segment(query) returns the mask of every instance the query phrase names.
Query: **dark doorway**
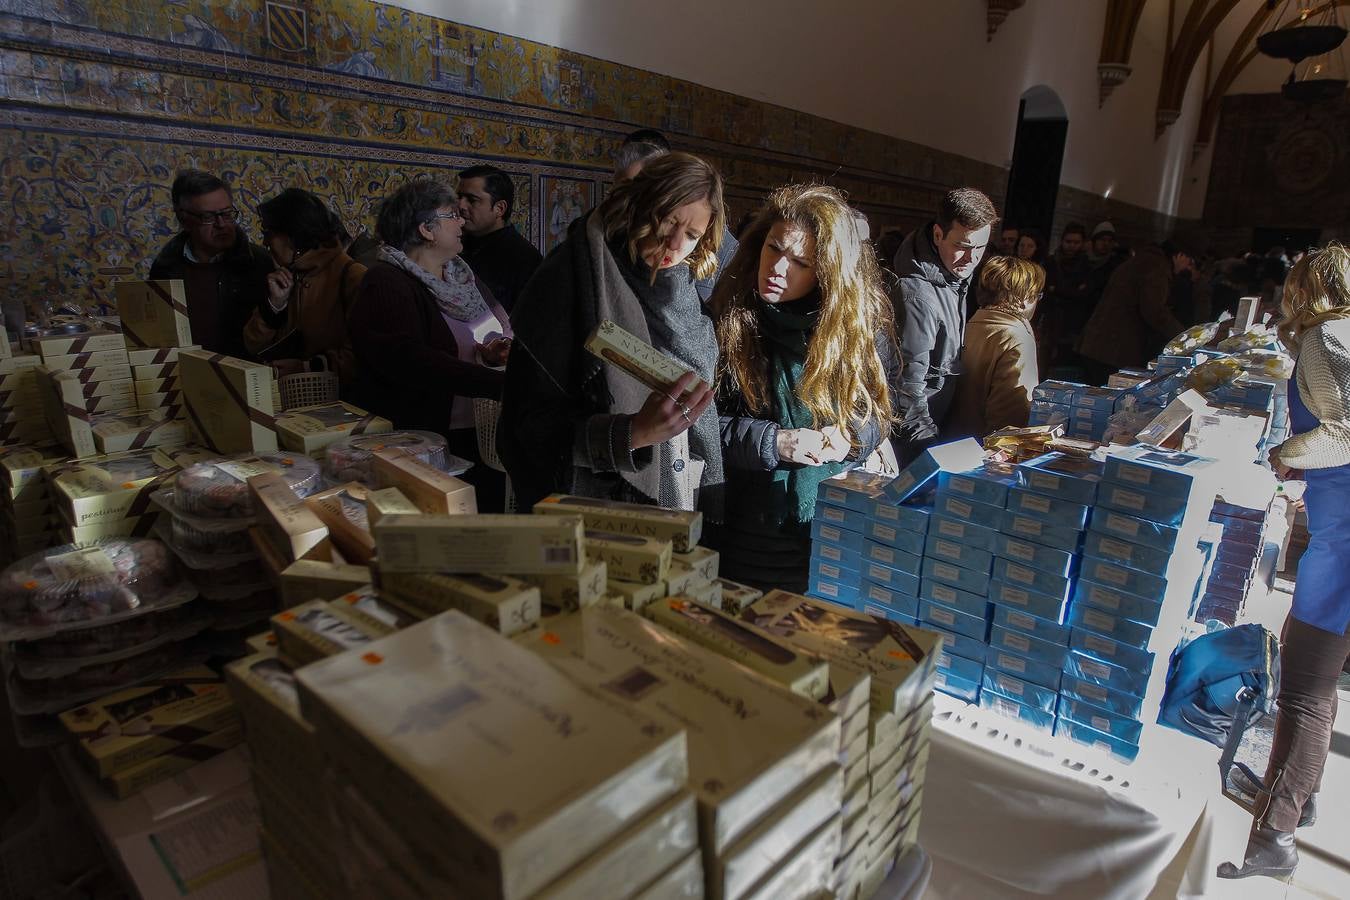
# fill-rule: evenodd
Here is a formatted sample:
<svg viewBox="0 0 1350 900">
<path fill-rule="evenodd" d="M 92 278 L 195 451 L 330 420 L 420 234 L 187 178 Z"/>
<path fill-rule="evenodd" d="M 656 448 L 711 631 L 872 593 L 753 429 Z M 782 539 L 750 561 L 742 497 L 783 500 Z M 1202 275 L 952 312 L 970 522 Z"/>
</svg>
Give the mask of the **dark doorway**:
<svg viewBox="0 0 1350 900">
<path fill-rule="evenodd" d="M 1003 221 L 1005 226 L 1037 229 L 1049 240 L 1054 220 L 1055 207 L 1068 127 L 1067 115 L 1058 95 L 1048 87 L 1037 86 L 1025 92 L 1020 100 L 1012 163 L 1008 183 Z"/>
</svg>

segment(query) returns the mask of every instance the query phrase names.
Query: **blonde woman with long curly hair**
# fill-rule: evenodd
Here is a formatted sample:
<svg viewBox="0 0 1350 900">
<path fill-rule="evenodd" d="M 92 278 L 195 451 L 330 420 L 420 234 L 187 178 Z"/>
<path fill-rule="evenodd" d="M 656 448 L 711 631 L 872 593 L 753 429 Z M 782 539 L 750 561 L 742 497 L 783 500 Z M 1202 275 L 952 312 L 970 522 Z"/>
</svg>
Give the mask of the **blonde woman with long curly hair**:
<svg viewBox="0 0 1350 900">
<path fill-rule="evenodd" d="M 895 341 L 891 310 L 874 252 L 862 237 L 854 213 L 837 190 L 819 185 L 800 185 L 776 189 L 752 221 L 710 301 L 720 351 L 717 390 L 727 482 L 726 524 L 711 533 L 728 577 L 757 587 L 806 588 L 811 524 L 819 483 L 863 461 L 887 439 L 893 419 L 888 376 L 893 365 Z"/>
<path fill-rule="evenodd" d="M 1282 632 L 1279 708 L 1271 754 L 1262 784 L 1256 786 L 1255 815 L 1242 865 L 1222 864 L 1219 877 L 1238 878 L 1259 875 L 1290 879 L 1298 862 L 1294 829 L 1312 825 L 1316 818 L 1316 797 L 1329 751 L 1336 706 L 1337 679 L 1350 656 L 1350 546 L 1350 392 L 1350 250 L 1336 242 L 1308 254 L 1294 266 L 1283 287 L 1281 336 L 1296 358 L 1295 378 L 1289 384 L 1290 438 L 1269 453 L 1271 463 L 1280 477 L 1304 480 L 1310 544 L 1300 560 L 1293 602 Z"/>
</svg>

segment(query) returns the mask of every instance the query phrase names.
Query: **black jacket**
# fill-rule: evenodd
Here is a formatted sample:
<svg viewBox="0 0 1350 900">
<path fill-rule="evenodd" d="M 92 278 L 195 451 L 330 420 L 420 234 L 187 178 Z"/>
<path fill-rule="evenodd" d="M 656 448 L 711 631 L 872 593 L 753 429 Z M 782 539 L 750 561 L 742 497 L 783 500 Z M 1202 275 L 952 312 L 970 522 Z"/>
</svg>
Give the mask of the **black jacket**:
<svg viewBox="0 0 1350 900">
<path fill-rule="evenodd" d="M 479 279 L 486 284 L 496 300 L 510 314 L 516 300 L 543 259 L 541 253 L 510 224 L 490 234 L 482 237 L 464 236 L 464 249 L 461 255 Z"/>
<path fill-rule="evenodd" d="M 236 243 L 225 255 L 217 284 L 214 330 L 220 337 L 214 342 L 217 346 L 203 346 L 208 351 L 246 359 L 252 358 L 244 346 L 243 331 L 254 310 L 267 304 L 267 276 L 276 266 L 267 250 L 250 243 L 241 228 L 236 230 Z M 153 260 L 149 275 L 150 280 L 184 279 L 188 263 L 183 254 L 188 236 L 185 231 L 171 239 Z M 187 296 L 189 319 L 193 318 L 194 297 Z M 210 304 L 197 301 L 198 312 Z"/>
</svg>

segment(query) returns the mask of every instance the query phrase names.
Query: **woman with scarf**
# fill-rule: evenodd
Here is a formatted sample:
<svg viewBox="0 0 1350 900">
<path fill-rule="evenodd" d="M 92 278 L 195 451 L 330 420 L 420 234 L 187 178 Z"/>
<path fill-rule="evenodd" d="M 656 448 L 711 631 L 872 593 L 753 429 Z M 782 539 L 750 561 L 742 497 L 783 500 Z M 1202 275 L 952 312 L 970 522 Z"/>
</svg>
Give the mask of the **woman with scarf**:
<svg viewBox="0 0 1350 900">
<path fill-rule="evenodd" d="M 724 576 L 764 589 L 806 590 L 811 523 L 820 482 L 865 461 L 889 435 L 893 415 L 887 376 L 894 364 L 895 337 L 891 310 L 875 255 L 861 239 L 853 214 L 838 190 L 818 184 L 778 188 L 755 218 L 710 300 L 721 355 L 717 393 L 727 478 L 725 524 L 711 531 L 709 543 L 720 551 Z"/>
<path fill-rule="evenodd" d="M 361 379 L 362 394 L 358 401 L 369 410 L 391 420 L 396 428 L 426 430 L 447 436 L 450 453 L 476 463 L 463 478 L 475 486 L 480 512 L 502 512 L 504 504 L 504 478 L 481 463 L 477 448 L 472 397 L 499 397 L 512 334 L 509 318 L 461 258 L 461 219 L 454 190 L 442 182 L 421 178 L 405 185 L 380 204 L 376 229 L 382 243 L 376 264 L 367 272 L 348 322 Z"/>
<path fill-rule="evenodd" d="M 517 299 L 514 311 L 515 344 L 507 371 L 497 446 L 522 510 L 554 491 L 685 509 L 703 508 L 715 522 L 720 510 L 721 460 L 717 419 L 710 386 L 716 366 L 716 344 L 710 320 L 703 314 L 694 282 L 713 273 L 725 218 L 720 175 L 708 162 L 686 153 L 671 153 L 649 162 L 635 178 L 616 185 L 601 205 L 569 226 L 566 239 L 547 256 Z M 652 391 L 625 372 L 592 356 L 582 346 L 598 324 L 608 319 L 689 370 L 669 391 Z"/>
</svg>

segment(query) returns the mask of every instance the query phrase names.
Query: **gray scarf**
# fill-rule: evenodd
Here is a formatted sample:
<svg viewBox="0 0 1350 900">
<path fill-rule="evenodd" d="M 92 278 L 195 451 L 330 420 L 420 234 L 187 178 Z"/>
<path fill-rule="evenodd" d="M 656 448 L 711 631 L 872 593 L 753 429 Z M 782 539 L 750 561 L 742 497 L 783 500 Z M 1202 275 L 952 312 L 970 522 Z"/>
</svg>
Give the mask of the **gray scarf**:
<svg viewBox="0 0 1350 900">
<path fill-rule="evenodd" d="M 468 264 L 461 257 L 455 257 L 446 263 L 442 276 L 438 278 L 410 259 L 402 252 L 388 245 L 381 245 L 377 257 L 402 269 L 417 279 L 430 290 L 443 314 L 464 322 L 474 322 L 492 314 L 477 285 L 475 276 Z"/>
<path fill-rule="evenodd" d="M 658 273 L 654 286 L 645 267 L 618 261 L 606 243 L 599 215 L 591 214 L 586 225 L 600 320 L 608 319 L 680 361 L 711 385 L 717 363 L 717 345 L 712 323 L 704 314 L 689 271 L 683 267 Z M 694 491 L 705 486 L 717 489 L 705 492 L 699 503 L 715 521 L 720 521 L 721 486 L 724 482 L 718 414 L 714 404 L 710 405 L 688 431 L 654 448 L 654 464 L 627 478 L 634 487 L 664 507 L 695 509 Z M 648 389 L 629 375 L 605 366 L 605 377 L 617 412 L 636 412 L 650 395 Z M 690 461 L 702 461 L 701 473 Z"/>
</svg>

